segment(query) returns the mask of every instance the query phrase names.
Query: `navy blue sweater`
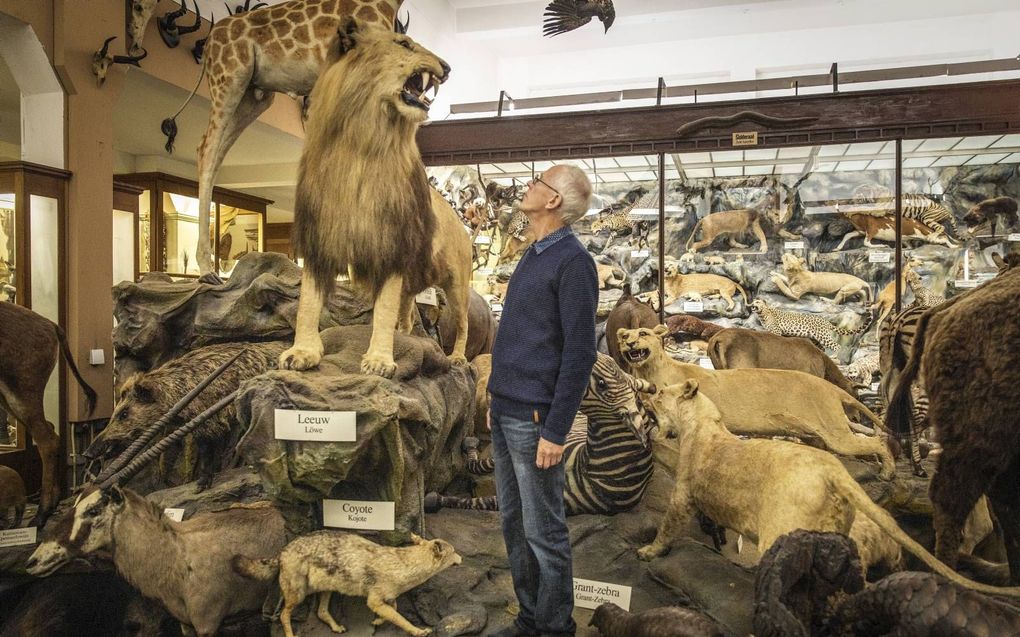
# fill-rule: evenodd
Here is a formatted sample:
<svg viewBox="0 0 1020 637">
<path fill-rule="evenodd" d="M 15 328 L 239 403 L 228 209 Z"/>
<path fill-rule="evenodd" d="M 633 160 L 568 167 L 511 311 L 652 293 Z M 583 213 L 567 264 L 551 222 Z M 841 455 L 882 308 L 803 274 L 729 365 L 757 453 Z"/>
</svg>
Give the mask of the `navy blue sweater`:
<svg viewBox="0 0 1020 637">
<path fill-rule="evenodd" d="M 585 393 L 596 357 L 595 319 L 598 297 L 598 283 L 594 261 L 569 228 L 565 227 L 552 233 L 534 244 L 524 253 L 508 284 L 500 323 L 492 353 L 492 368 L 488 388 L 492 396 L 491 408 L 493 412 L 530 419 L 537 410 L 541 437 L 556 444 L 563 444 Z"/>
</svg>

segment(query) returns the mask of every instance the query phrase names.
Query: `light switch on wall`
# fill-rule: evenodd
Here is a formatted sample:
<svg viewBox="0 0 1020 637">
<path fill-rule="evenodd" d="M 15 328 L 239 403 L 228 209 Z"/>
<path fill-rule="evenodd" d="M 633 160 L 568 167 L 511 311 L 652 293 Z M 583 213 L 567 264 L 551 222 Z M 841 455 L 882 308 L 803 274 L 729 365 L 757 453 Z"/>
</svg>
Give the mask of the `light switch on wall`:
<svg viewBox="0 0 1020 637">
<path fill-rule="evenodd" d="M 101 365 L 105 364 L 105 354 L 103 349 L 91 349 L 90 352 L 90 359 L 89 361 L 91 365 Z"/>
</svg>

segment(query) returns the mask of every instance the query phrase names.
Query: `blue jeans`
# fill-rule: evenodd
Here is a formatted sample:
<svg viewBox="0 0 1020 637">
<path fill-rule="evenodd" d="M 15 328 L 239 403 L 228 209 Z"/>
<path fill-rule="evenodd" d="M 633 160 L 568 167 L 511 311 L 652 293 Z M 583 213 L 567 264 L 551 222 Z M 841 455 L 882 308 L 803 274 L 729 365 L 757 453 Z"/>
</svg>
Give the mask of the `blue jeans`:
<svg viewBox="0 0 1020 637">
<path fill-rule="evenodd" d="M 521 630 L 531 633 L 575 634 L 576 626 L 571 616 L 573 608 L 573 588 L 571 554 L 563 496 L 565 477 L 564 462 L 543 471 L 535 465 L 540 428 L 534 422 L 491 412 L 492 450 L 502 530 L 507 550 L 512 578 L 520 609 L 516 623 Z"/>
</svg>

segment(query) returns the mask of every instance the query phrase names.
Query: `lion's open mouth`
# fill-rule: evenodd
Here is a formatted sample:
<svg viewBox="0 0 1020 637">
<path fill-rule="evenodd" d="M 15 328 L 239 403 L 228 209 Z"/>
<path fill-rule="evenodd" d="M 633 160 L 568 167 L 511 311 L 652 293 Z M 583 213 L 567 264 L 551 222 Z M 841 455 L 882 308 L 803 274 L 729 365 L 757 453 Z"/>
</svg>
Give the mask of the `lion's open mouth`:
<svg viewBox="0 0 1020 637">
<path fill-rule="evenodd" d="M 632 363 L 641 363 L 647 360 L 650 355 L 650 350 L 646 348 L 644 349 L 634 349 L 628 350 L 625 354 L 628 361 Z"/>
<path fill-rule="evenodd" d="M 402 100 L 408 105 L 428 111 L 433 101 L 437 95 L 440 82 L 438 78 L 428 71 L 423 70 L 413 74 L 408 78 L 403 87 L 401 93 Z M 431 90 L 432 96 L 427 96 Z"/>
</svg>

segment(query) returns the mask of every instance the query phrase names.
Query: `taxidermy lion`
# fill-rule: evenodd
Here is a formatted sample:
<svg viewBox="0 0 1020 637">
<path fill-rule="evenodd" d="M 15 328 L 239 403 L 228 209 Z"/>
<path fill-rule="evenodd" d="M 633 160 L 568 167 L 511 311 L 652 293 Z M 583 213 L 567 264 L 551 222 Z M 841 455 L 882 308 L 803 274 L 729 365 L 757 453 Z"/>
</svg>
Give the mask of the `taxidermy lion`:
<svg viewBox="0 0 1020 637">
<path fill-rule="evenodd" d="M 356 285 L 374 300 L 373 328 L 369 347 L 361 362 L 361 372 L 391 378 L 396 367 L 393 358 L 394 327 L 410 332 L 415 295 L 433 284 L 443 289 L 458 326 L 451 361 L 466 362 L 471 244 L 455 212 L 437 191 L 430 189 L 414 136 L 426 117 L 431 100 L 428 94 L 448 77 L 449 65 L 405 35 L 374 27 L 360 27 L 352 17 L 342 22 L 326 68 L 315 85 L 297 186 L 294 234 L 296 247 L 305 260 L 294 346 L 280 354 L 280 368 L 302 370 L 317 366 L 324 350 L 318 332 L 321 308 L 338 272 L 348 272 Z"/>
<path fill-rule="evenodd" d="M 959 575 L 907 535 L 887 511 L 873 502 L 838 459 L 823 451 L 794 443 L 771 440 L 740 440 L 723 426 L 724 419 L 715 403 L 699 389 L 699 381 L 693 379 L 663 387 L 648 402 L 660 425 L 659 436 L 678 439 L 676 482 L 670 501 L 653 542 L 638 550 L 639 558 L 646 561 L 666 553 L 677 530 L 683 528 L 696 511 L 756 542 L 760 553 L 768 550 L 777 538 L 798 529 L 849 534 L 856 515 L 866 517 L 900 545 L 940 575 L 962 586 L 985 593 L 1020 597 L 1020 587 L 1001 588 L 980 584 Z"/>
<path fill-rule="evenodd" d="M 665 298 L 664 303 L 668 306 L 680 298 L 686 296 L 699 301 L 705 296 L 720 296 L 727 302 L 727 311 L 733 310 L 735 306 L 733 298 L 738 291 L 743 298 L 745 305 L 749 302 L 746 292 L 740 285 L 723 276 L 706 273 L 693 273 L 685 274 L 681 273 L 677 263 L 673 262 L 664 265 L 664 284 Z"/>
<path fill-rule="evenodd" d="M 686 244 L 685 249 L 690 252 L 696 252 L 701 248 L 710 246 L 717 237 L 724 236 L 728 238 L 729 246 L 745 250 L 748 246 L 737 242 L 737 238 L 743 235 L 749 230 L 753 231 L 760 243 L 758 252 L 763 253 L 768 251 L 767 240 L 761 225 L 758 211 L 751 209 L 739 209 L 712 213 L 699 220 Z M 697 234 L 699 228 L 702 228 L 702 240 L 695 242 L 692 247 L 691 242 Z"/>
<path fill-rule="evenodd" d="M 782 258 L 783 273 L 774 272 L 770 274 L 770 278 L 784 295 L 794 300 L 798 300 L 805 294 L 814 294 L 820 296 L 834 296 L 835 304 L 841 304 L 852 298 L 857 297 L 863 302 L 871 302 L 871 288 L 865 281 L 851 274 L 832 272 L 813 272 L 807 269 L 805 259 L 791 253 L 783 253 Z"/>
<path fill-rule="evenodd" d="M 844 391 L 822 378 L 798 371 L 770 369 L 740 369 L 708 370 L 696 365 L 681 363 L 668 357 L 663 348 L 662 339 L 669 334 L 668 326 L 660 325 L 652 329 L 618 330 L 618 336 L 621 354 L 629 363 L 634 375 L 661 387 L 691 379 L 697 380 L 706 396 L 720 405 L 724 423 L 734 433 L 760 437 L 775 436 L 790 436 L 821 445 L 835 453 L 851 456 L 879 457 L 882 467 L 880 476 L 887 480 L 895 474 L 895 463 L 890 451 L 882 440 L 875 436 L 855 436 L 851 430 L 870 431 L 847 418 L 848 413 L 860 414 L 879 427 L 883 422 L 865 406 Z"/>
</svg>

